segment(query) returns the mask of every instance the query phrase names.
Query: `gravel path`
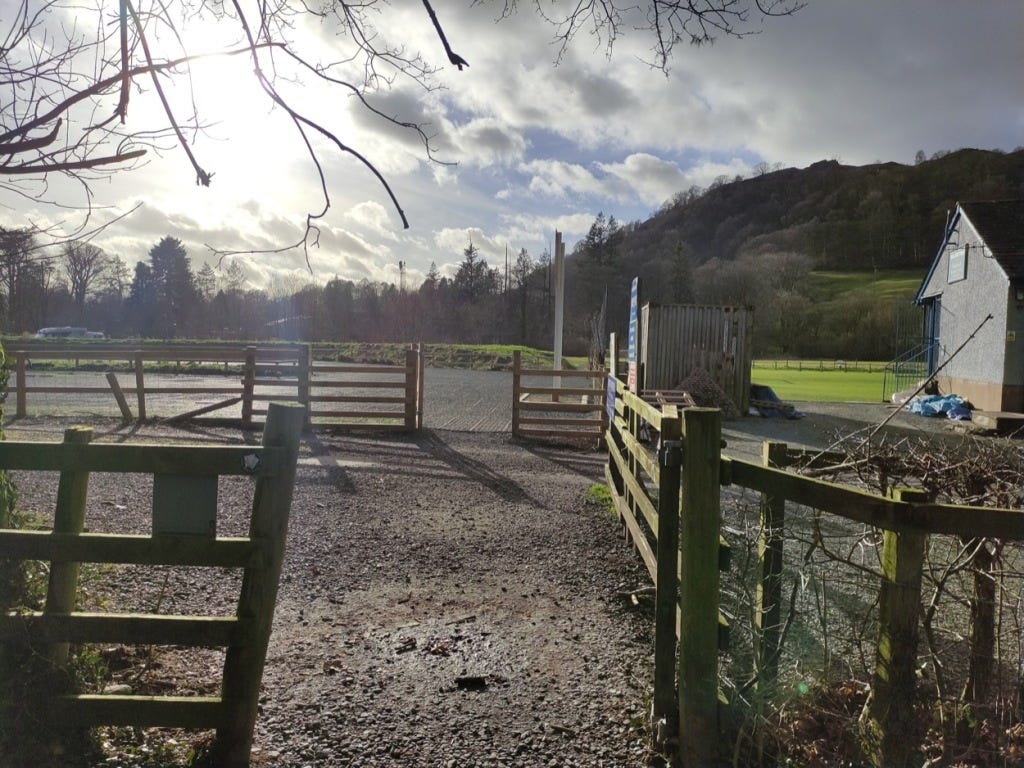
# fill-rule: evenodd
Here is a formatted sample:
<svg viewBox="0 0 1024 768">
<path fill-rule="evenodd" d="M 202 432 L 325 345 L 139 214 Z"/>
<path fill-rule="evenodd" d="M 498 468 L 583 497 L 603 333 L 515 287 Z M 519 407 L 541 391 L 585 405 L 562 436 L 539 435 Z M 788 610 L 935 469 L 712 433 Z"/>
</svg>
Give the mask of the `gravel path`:
<svg viewBox="0 0 1024 768">
<path fill-rule="evenodd" d="M 602 481 L 603 454 L 517 442 L 507 434 L 508 374 L 427 371 L 428 429 L 414 437 L 373 438 L 309 435 L 302 446 L 284 571 L 256 733 L 253 765 L 268 768 L 356 766 L 642 766 L 649 761 L 646 709 L 650 690 L 652 648 L 650 616 L 621 595 L 648 583 L 639 561 L 623 543 L 615 520 L 585 497 L 588 487 Z M 130 569 L 89 589 L 89 603 L 107 601 L 119 610 L 159 610 L 164 613 L 232 613 L 238 576 L 201 569 Z M 769 437 L 816 448 L 891 413 L 886 406 L 800 405 L 809 416 L 799 422 L 748 418 L 724 423 L 728 454 L 759 458 L 761 440 Z M 161 651 L 151 659 L 143 653 L 108 659 L 117 684 L 139 693 L 215 693 L 222 656 L 217 652 Z M 152 482 L 144 477 L 97 475 L 91 482 L 87 520 L 92 531 L 149 532 Z M 257 435 L 212 428 L 119 427 L 114 419 L 92 419 L 98 441 L 236 443 L 259 440 Z M 251 498 L 250 480 L 229 477 L 221 480 L 218 533 L 231 536 L 245 533 Z M 54 475 L 16 473 L 22 507 L 51 516 L 56 488 Z M 8 439 L 58 440 L 68 419 L 27 419 L 7 423 Z M 945 429 L 941 422 L 899 414 L 895 422 L 905 434 L 926 436 Z M 128 768 L 144 760 L 116 739 L 111 758 L 95 764 Z M 149 732 L 144 740 L 151 749 L 195 739 L 190 734 Z"/>
<path fill-rule="evenodd" d="M 524 444 L 504 435 L 435 430 L 407 439 L 309 437 L 302 447 L 288 545 L 255 742 L 254 766 L 639 766 L 647 763 L 645 704 L 650 684 L 651 643 L 649 618 L 621 595 L 646 582 L 637 560 L 623 542 L 613 518 L 585 498 L 588 487 L 601 480 L 602 454 Z M 124 611 L 159 608 L 160 612 L 230 612 L 238 579 L 201 569 L 131 569 L 90 589 L 89 601 L 106 601 Z M 167 693 L 171 687 L 208 695 L 221 658 L 218 652 L 160 651 L 139 676 L 141 656 L 111 681 L 141 693 Z M 97 475 L 91 481 L 87 519 L 92 531 L 148 531 L 150 479 Z M 219 533 L 243 533 L 251 490 L 247 479 L 221 479 Z M 16 477 L 23 506 L 46 515 L 52 508 L 56 484 L 52 475 L 19 472 Z M 143 427 L 130 436 L 133 441 L 241 441 L 238 432 Z M 44 425 L 37 423 L 8 426 L 8 439 L 40 438 Z M 99 766 L 141 766 L 125 746 Z M 126 433 L 97 423 L 97 440 L 121 440 Z M 182 734 L 149 734 L 151 749 Z"/>
</svg>

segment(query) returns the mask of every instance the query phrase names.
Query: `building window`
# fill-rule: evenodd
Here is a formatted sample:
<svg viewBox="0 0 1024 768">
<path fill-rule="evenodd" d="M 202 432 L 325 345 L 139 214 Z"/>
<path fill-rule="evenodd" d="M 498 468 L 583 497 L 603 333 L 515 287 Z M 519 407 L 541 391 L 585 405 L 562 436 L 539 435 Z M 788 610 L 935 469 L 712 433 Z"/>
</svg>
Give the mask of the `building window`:
<svg viewBox="0 0 1024 768">
<path fill-rule="evenodd" d="M 947 283 L 953 283 L 966 279 L 967 261 L 969 246 L 950 250 L 948 257 Z"/>
</svg>

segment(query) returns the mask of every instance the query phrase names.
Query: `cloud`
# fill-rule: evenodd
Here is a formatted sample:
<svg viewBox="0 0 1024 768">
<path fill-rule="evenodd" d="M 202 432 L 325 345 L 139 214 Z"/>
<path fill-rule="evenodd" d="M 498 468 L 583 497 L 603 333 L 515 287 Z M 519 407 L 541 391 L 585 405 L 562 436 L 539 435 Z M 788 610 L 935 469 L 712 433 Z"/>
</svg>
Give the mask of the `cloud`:
<svg viewBox="0 0 1024 768">
<path fill-rule="evenodd" d="M 506 166 L 519 160 L 524 156 L 527 146 L 525 139 L 519 132 L 511 130 L 492 117 L 474 119 L 456 129 L 455 139 L 459 146 L 458 156 L 459 161 L 481 166 L 489 166 L 493 165 Z"/>
<path fill-rule="evenodd" d="M 528 191 L 556 198 L 567 198 L 571 196 L 607 194 L 608 190 L 604 182 L 596 177 L 593 173 L 581 165 L 548 159 L 538 159 L 520 165 L 519 171 L 530 174 Z"/>
<path fill-rule="evenodd" d="M 624 181 L 637 195 L 640 199 L 649 204 L 658 204 L 683 187 L 687 176 L 676 163 L 659 158 L 647 153 L 635 153 L 628 156 L 620 163 L 598 163 L 599 168 L 612 176 Z"/>
</svg>

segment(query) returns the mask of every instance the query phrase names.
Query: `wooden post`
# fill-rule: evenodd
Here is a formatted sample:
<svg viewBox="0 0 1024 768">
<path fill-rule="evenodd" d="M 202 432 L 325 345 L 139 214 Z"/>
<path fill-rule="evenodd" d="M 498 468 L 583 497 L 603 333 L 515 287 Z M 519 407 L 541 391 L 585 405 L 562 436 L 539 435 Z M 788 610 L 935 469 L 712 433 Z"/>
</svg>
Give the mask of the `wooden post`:
<svg viewBox="0 0 1024 768">
<path fill-rule="evenodd" d="M 62 534 L 79 534 L 83 532 L 89 472 L 67 470 L 60 473 L 53 531 Z M 53 562 L 51 565 L 44 613 L 66 614 L 75 611 L 79 574 L 79 562 Z M 93 433 L 92 429 L 85 427 L 71 427 L 64 432 L 65 444 L 82 445 L 90 443 Z M 58 642 L 49 647 L 49 659 L 54 666 L 63 667 L 68 663 L 69 642 Z"/>
<path fill-rule="evenodd" d="M 242 425 L 246 427 L 251 426 L 253 413 L 253 397 L 255 381 L 255 361 L 256 351 L 254 347 L 246 347 L 244 365 L 242 397 Z"/>
<path fill-rule="evenodd" d="M 928 536 L 923 532 L 906 530 L 898 532 L 886 530 L 883 537 L 882 576 L 879 605 L 880 630 L 873 683 L 861 717 L 861 732 L 864 749 L 874 764 L 883 768 L 910 768 L 921 764 L 920 743 L 914 704 L 916 696 L 916 664 L 921 598 L 922 569 Z M 921 490 L 895 489 L 892 494 L 896 501 L 911 502 L 927 502 L 927 494 Z"/>
<path fill-rule="evenodd" d="M 254 495 L 254 505 L 249 534 L 251 539 L 268 542 L 267 562 L 261 568 L 247 568 L 244 573 L 237 613 L 238 618 L 250 623 L 251 631 L 247 644 L 229 647 L 226 654 L 223 683 L 224 720 L 218 728 L 214 764 L 227 768 L 247 768 L 257 714 L 260 687 L 272 626 L 275 604 L 283 561 L 299 444 L 306 411 L 300 405 L 272 403 L 269 407 L 262 441 L 264 446 L 279 446 L 287 449 L 288 457 L 280 472 L 274 476 L 258 478 Z"/>
<path fill-rule="evenodd" d="M 618 378 L 618 355 L 616 333 L 611 333 L 609 337 L 609 348 L 608 373 L 614 378 Z"/>
<path fill-rule="evenodd" d="M 759 577 L 756 597 L 755 620 L 755 637 L 758 681 L 758 690 L 768 695 L 774 689 L 777 677 L 779 647 L 781 631 L 781 616 L 785 498 L 763 493 L 761 497 L 758 552 Z M 786 464 L 787 444 L 766 440 L 762 446 L 762 460 L 765 467 L 781 468 Z"/>
<path fill-rule="evenodd" d="M 106 374 L 106 378 L 110 386 L 118 406 L 121 412 L 123 424 L 132 421 L 132 415 L 115 373 L 111 371 Z"/>
<path fill-rule="evenodd" d="M 683 411 L 682 505 L 679 534 L 680 548 L 680 619 L 678 673 L 679 687 L 679 752 L 690 766 L 715 765 L 718 742 L 718 682 L 717 678 L 719 610 L 720 466 L 721 424 L 720 413 L 717 409 L 688 408 Z"/>
<path fill-rule="evenodd" d="M 423 429 L 424 403 L 424 361 L 423 344 L 421 342 L 417 344 L 417 429 Z"/>
<path fill-rule="evenodd" d="M 17 418 L 25 418 L 27 415 L 27 400 L 26 383 L 27 353 L 24 351 L 16 351 L 16 385 L 17 389 L 16 414 Z"/>
<path fill-rule="evenodd" d="M 297 394 L 299 402 L 305 406 L 306 412 L 304 422 L 304 427 L 309 427 L 311 420 L 312 403 L 310 398 L 312 386 L 312 348 L 310 344 L 300 344 L 298 354 L 298 389 Z"/>
<path fill-rule="evenodd" d="M 512 435 L 519 438 L 519 400 L 521 393 L 521 383 L 520 379 L 521 361 L 521 350 L 513 350 L 513 381 L 512 404 Z"/>
<path fill-rule="evenodd" d="M 138 411 L 138 416 L 140 423 L 147 419 L 145 389 L 143 351 L 139 350 L 135 352 L 134 362 Z"/>
<path fill-rule="evenodd" d="M 657 549 L 657 574 L 655 604 L 655 633 L 653 714 L 655 748 L 663 752 L 677 737 L 676 652 L 677 648 L 676 624 L 677 620 L 679 549 L 679 499 L 682 456 L 681 443 L 681 421 L 675 406 L 663 406 L 661 441 L 658 454 L 659 478 Z"/>
<path fill-rule="evenodd" d="M 416 431 L 417 381 L 418 383 L 417 354 L 414 348 L 410 347 L 406 352 L 405 359 L 405 387 L 404 424 L 406 429 L 410 431 Z"/>
</svg>

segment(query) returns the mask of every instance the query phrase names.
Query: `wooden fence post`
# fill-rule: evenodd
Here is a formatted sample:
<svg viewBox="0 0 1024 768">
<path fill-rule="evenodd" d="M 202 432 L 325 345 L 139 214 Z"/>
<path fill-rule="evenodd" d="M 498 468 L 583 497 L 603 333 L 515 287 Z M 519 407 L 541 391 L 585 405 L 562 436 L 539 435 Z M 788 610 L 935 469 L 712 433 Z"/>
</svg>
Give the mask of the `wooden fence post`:
<svg viewBox="0 0 1024 768">
<path fill-rule="evenodd" d="M 122 421 L 125 425 L 132 420 L 132 415 L 125 397 L 116 376 L 115 372 L 111 371 L 106 374 L 106 379 L 111 389 L 122 416 Z"/>
<path fill-rule="evenodd" d="M 279 446 L 287 449 L 287 458 L 279 473 L 271 477 L 262 476 L 257 480 L 249 538 L 268 542 L 267 561 L 262 568 L 246 568 L 237 611 L 238 618 L 251 623 L 251 632 L 245 644 L 228 648 L 225 660 L 222 697 L 224 705 L 224 720 L 218 729 L 215 753 L 218 758 L 214 764 L 228 768 L 247 768 L 258 709 L 259 692 L 271 630 L 284 554 L 299 445 L 306 411 L 299 405 L 270 403 L 262 441 L 263 446 Z"/>
<path fill-rule="evenodd" d="M 680 548 L 680 621 L 678 670 L 679 692 L 679 752 L 690 766 L 715 765 L 718 742 L 718 716 L 719 580 L 721 423 L 720 410 L 688 407 L 683 414 L 682 501 L 679 536 Z"/>
<path fill-rule="evenodd" d="M 512 408 L 512 421 L 511 428 L 513 437 L 519 437 L 519 419 L 520 415 L 519 408 L 519 401 L 521 394 L 521 380 L 520 376 L 521 364 L 521 350 L 513 350 L 513 377 Z"/>
<path fill-rule="evenodd" d="M 255 365 L 256 351 L 254 347 L 246 347 L 245 353 L 242 394 L 242 425 L 245 427 L 251 426 L 253 414 L 253 397 L 255 382 Z"/>
<path fill-rule="evenodd" d="M 27 415 L 27 400 L 26 383 L 27 353 L 24 351 L 16 351 L 16 385 L 17 389 L 16 416 L 24 419 Z"/>
<path fill-rule="evenodd" d="M 422 342 L 416 344 L 417 356 L 417 389 L 416 393 L 417 399 L 417 406 L 416 429 L 423 429 L 424 405 L 424 380 L 424 354 Z"/>
<path fill-rule="evenodd" d="M 614 378 L 618 378 L 618 354 L 616 334 L 612 332 L 609 336 L 609 347 L 608 370 L 608 374 Z"/>
<path fill-rule="evenodd" d="M 89 472 L 67 470 L 60 473 L 53 531 L 59 534 L 79 534 L 83 532 Z M 73 612 L 75 608 L 79 575 L 79 562 L 52 562 L 50 572 L 44 613 L 65 614 Z M 64 443 L 75 445 L 87 444 L 92 440 L 93 429 L 85 427 L 71 427 L 64 432 Z M 54 666 L 63 667 L 67 664 L 69 652 L 69 642 L 58 642 L 49 647 L 49 659 Z"/>
<path fill-rule="evenodd" d="M 774 689 L 777 677 L 779 648 L 781 629 L 781 615 L 785 498 L 763 493 L 761 497 L 758 554 L 759 575 L 756 598 L 755 617 L 755 634 L 758 687 L 759 691 L 770 694 Z M 781 468 L 786 465 L 787 444 L 766 440 L 762 446 L 762 460 L 765 467 Z"/>
<path fill-rule="evenodd" d="M 303 404 L 305 409 L 304 427 L 309 427 L 311 420 L 312 403 L 311 399 L 312 381 L 312 345 L 307 343 L 299 345 L 298 360 L 298 380 L 297 395 L 299 402 Z"/>
<path fill-rule="evenodd" d="M 404 423 L 406 430 L 415 431 L 417 427 L 416 411 L 417 407 L 417 385 L 418 379 L 417 356 L 415 348 L 411 347 L 406 350 L 405 361 L 405 384 Z"/>
<path fill-rule="evenodd" d="M 663 406 L 664 415 L 661 422 L 661 441 L 658 454 L 659 478 L 657 549 L 657 575 L 655 601 L 654 677 L 653 715 L 655 748 L 661 750 L 668 748 L 677 738 L 677 705 L 676 668 L 679 547 L 679 499 L 682 456 L 681 443 L 681 421 L 675 406 Z"/>
<path fill-rule="evenodd" d="M 921 604 L 922 569 L 928 536 L 923 532 L 906 530 L 898 532 L 886 530 L 884 534 L 882 560 L 882 580 L 879 604 L 879 619 L 880 629 L 873 683 L 861 717 L 861 734 L 864 748 L 874 764 L 886 768 L 910 768 L 921 764 L 920 741 L 915 713 L 916 675 L 916 662 Z M 921 490 L 895 489 L 892 494 L 897 502 L 927 502 L 927 494 Z"/>
<path fill-rule="evenodd" d="M 147 419 L 146 407 L 144 371 L 143 351 L 139 350 L 135 352 L 134 362 L 138 411 L 138 419 L 141 423 Z"/>
</svg>

